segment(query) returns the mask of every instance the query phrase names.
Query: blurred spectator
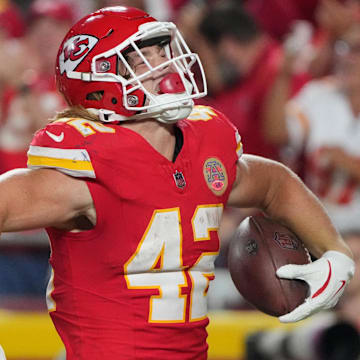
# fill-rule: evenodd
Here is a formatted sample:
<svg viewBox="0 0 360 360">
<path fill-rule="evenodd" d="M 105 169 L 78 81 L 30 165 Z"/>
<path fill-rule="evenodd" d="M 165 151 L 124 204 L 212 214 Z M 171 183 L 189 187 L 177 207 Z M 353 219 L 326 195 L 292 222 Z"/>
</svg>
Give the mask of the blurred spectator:
<svg viewBox="0 0 360 360">
<path fill-rule="evenodd" d="M 309 66 L 309 71 L 313 77 L 318 77 L 326 75 L 330 73 L 334 64 L 333 48 L 336 41 L 342 37 L 349 28 L 360 20 L 360 2 L 357 0 L 321 0 L 318 5 L 314 14 L 316 21 L 316 30 L 314 33 L 313 42 L 313 58 Z"/>
<path fill-rule="evenodd" d="M 236 2 L 213 2 L 207 7 L 193 3 L 185 6 L 179 19 L 181 30 L 189 43 L 203 60 L 207 76 L 210 94 L 207 102 L 227 115 L 239 130 L 247 153 L 255 154 L 278 159 L 278 148 L 264 139 L 262 130 L 263 122 L 263 102 L 279 69 L 283 55 L 282 47 L 263 31 L 249 14 Z M 293 76 L 292 90 L 294 94 L 308 79 L 307 74 L 303 72 Z"/>
<path fill-rule="evenodd" d="M 209 14 L 213 6 L 217 4 L 216 0 L 211 1 L 193 0 L 188 2 L 185 6 L 181 7 L 176 19 L 177 25 L 187 43 L 194 51 L 198 53 L 203 61 L 203 65 L 205 69 L 208 85 L 209 94 L 215 94 L 223 90 L 229 80 L 230 82 L 234 75 L 232 71 L 227 71 L 229 67 L 227 66 L 223 66 L 224 59 L 219 56 L 216 52 L 216 50 L 210 39 L 207 38 L 201 29 L 201 24 Z"/>
<path fill-rule="evenodd" d="M 169 3 L 171 7 L 175 13 L 179 11 L 181 11 L 179 10 L 191 0 L 168 0 Z"/>
<path fill-rule="evenodd" d="M 25 32 L 25 23 L 20 10 L 15 4 L 7 0 L 2 0 L 0 8 L 0 42 L 2 38 L 17 38 L 23 36 Z"/>
<path fill-rule="evenodd" d="M 281 42 L 291 30 L 294 23 L 299 20 L 305 20 L 315 24 L 315 10 L 321 0 L 289 0 L 285 1 L 281 0 L 244 0 L 244 6 L 254 17 L 260 25 L 269 35 Z"/>
<path fill-rule="evenodd" d="M 20 38 L 4 37 L 0 43 L 0 174 L 15 168 L 26 167 L 26 152 L 35 131 L 46 124 L 57 110 L 61 110 L 64 104 L 63 100 L 56 90 L 55 81 L 53 74 L 58 46 L 74 19 L 74 14 L 67 1 L 35 0 L 28 9 L 26 33 Z M 29 295 L 38 296 L 45 293 L 48 265 L 49 246 L 47 236 L 42 230 L 1 235 L 0 274 L 0 296 Z"/>
<path fill-rule="evenodd" d="M 55 61 L 57 50 L 56 42 L 64 37 L 69 27 L 74 21 L 75 14 L 67 1 L 59 0 L 55 2 L 50 0 L 35 0 L 32 4 L 29 10 L 28 19 L 28 29 L 24 45 L 26 53 L 31 55 L 31 59 L 36 63 L 28 64 L 28 68 L 36 70 L 38 78 L 35 80 L 40 80 L 45 76 L 51 83 L 52 88 L 54 83 L 53 78 L 51 75 L 54 71 Z"/>
<path fill-rule="evenodd" d="M 68 3 L 62 1 L 38 0 L 33 2 L 29 10 L 27 34 L 21 39 L 4 41 L 0 45 L 0 88 L 2 101 L 1 108 L 0 149 L 0 173 L 19 167 L 26 167 L 26 151 L 34 132 L 45 124 L 55 111 L 61 109 L 64 102 L 56 90 L 53 72 L 57 50 L 57 45 L 63 37 L 73 20 L 73 13 Z"/>
<path fill-rule="evenodd" d="M 314 34 L 312 43 L 313 47 L 313 58 L 309 70 L 313 77 L 326 75 L 330 71 L 332 62 L 332 50 L 334 42 L 355 22 L 359 21 L 360 11 L 360 2 L 357 0 L 301 0 L 303 1 L 291 0 L 286 1 L 278 0 L 244 0 L 244 7 L 253 15 L 256 20 L 269 35 L 278 40 L 283 41 L 287 36 L 296 22 L 300 20 L 305 21 L 313 28 Z"/>
<path fill-rule="evenodd" d="M 5 84 L 11 81 L 11 78 L 8 74 L 12 69 L 17 70 L 17 64 L 21 62 L 18 58 L 19 52 L 19 42 L 17 39 L 24 35 L 26 26 L 20 10 L 17 6 L 9 1 L 4 0 L 0 9 L 0 46 L 1 50 L 0 55 L 0 61 L 6 62 L 0 68 L 0 95 L 1 95 Z M 8 62 L 8 57 L 15 61 Z M 14 73 L 17 74 L 15 70 Z"/>
<path fill-rule="evenodd" d="M 304 160 L 305 181 L 324 204 L 338 229 L 342 231 L 360 230 L 359 216 L 360 212 L 360 81 L 360 23 L 356 23 L 343 35 L 343 39 L 335 43 L 336 59 L 336 75 L 311 82 L 305 86 L 297 96 L 285 106 L 287 100 L 289 88 L 289 71 L 287 70 L 278 76 L 268 96 L 266 107 L 267 138 L 277 145 L 288 145 L 288 154 L 298 156 L 303 152 Z M 291 69 L 291 61 L 289 57 L 285 69 Z"/>
</svg>

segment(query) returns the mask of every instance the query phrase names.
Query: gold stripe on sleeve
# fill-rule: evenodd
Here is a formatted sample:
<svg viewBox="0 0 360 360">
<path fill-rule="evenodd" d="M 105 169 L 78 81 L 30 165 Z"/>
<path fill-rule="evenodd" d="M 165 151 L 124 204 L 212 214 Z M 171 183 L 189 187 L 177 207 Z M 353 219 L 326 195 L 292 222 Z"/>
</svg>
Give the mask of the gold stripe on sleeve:
<svg viewBox="0 0 360 360">
<path fill-rule="evenodd" d="M 43 166 L 56 167 L 65 168 L 71 170 L 75 170 L 94 171 L 93 167 L 90 161 L 78 160 L 60 159 L 40 156 L 36 156 L 28 154 L 28 166 Z"/>
</svg>

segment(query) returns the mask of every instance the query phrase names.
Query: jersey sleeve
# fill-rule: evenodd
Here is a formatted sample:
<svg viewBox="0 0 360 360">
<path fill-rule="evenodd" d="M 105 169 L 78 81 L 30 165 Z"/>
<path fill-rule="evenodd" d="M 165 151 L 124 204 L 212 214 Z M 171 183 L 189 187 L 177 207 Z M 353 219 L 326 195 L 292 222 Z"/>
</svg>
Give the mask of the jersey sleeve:
<svg viewBox="0 0 360 360">
<path fill-rule="evenodd" d="M 90 146 L 76 130 L 64 122 L 59 121 L 50 124 L 36 133 L 31 143 L 27 154 L 28 158 L 27 164 L 28 168 L 36 169 L 39 168 L 52 168 L 71 176 L 82 178 L 89 178 L 94 179 L 96 176 L 93 164 L 93 157 Z"/>
<path fill-rule="evenodd" d="M 232 146 L 234 147 L 234 152 L 235 150 L 237 160 L 240 159 L 243 153 L 243 146 L 240 134 L 234 124 L 222 113 L 216 110 L 216 114 L 218 115 L 218 121 L 220 122 L 220 126 L 224 128 L 224 130 L 229 134 L 229 138 L 233 140 Z"/>
<path fill-rule="evenodd" d="M 226 147 L 231 146 L 236 157 L 239 160 L 243 153 L 243 146 L 240 135 L 237 129 L 231 121 L 221 112 L 209 106 L 198 105 L 194 107 L 194 109 L 188 119 L 191 121 L 197 121 L 206 122 L 212 120 L 210 123 L 213 124 L 213 129 L 211 130 L 217 134 L 217 141 L 223 141 L 223 146 Z"/>
</svg>

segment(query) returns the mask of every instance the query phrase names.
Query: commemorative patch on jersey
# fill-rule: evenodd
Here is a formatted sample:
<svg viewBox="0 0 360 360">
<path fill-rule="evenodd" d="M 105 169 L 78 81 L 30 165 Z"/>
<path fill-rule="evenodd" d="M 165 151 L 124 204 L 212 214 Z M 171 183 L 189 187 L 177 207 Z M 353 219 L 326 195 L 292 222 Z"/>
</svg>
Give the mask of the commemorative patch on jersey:
<svg viewBox="0 0 360 360">
<path fill-rule="evenodd" d="M 209 158 L 204 162 L 203 171 L 204 177 L 207 184 L 210 190 L 215 194 L 219 196 L 223 194 L 227 188 L 228 184 L 228 178 L 225 167 L 219 159 L 215 158 Z"/>
</svg>

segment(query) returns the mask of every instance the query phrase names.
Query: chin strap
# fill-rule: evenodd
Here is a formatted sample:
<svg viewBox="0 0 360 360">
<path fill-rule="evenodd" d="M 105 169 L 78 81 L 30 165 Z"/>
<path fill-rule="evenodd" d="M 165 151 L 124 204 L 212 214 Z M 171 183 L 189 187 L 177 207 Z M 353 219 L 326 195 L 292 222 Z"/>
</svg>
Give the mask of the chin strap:
<svg viewBox="0 0 360 360">
<path fill-rule="evenodd" d="M 117 122 L 121 122 L 129 120 L 141 120 L 151 118 L 155 119 L 160 122 L 165 123 L 175 123 L 179 120 L 187 118 L 190 114 L 194 105 L 191 100 L 191 103 L 182 105 L 172 104 L 172 106 L 168 105 L 168 109 L 165 111 L 163 107 L 159 106 L 158 113 L 154 113 L 154 108 L 150 115 L 145 112 L 135 115 L 131 117 L 126 117 L 118 114 L 111 110 L 103 109 L 87 108 L 88 111 L 98 116 L 100 121 L 106 123 Z"/>
<path fill-rule="evenodd" d="M 128 117 L 118 114 L 113 110 L 89 108 L 87 110 L 96 115 L 97 115 L 102 122 L 116 122 L 130 120 L 137 120 L 153 118 L 162 123 L 174 123 L 180 120 L 187 118 L 190 114 L 193 108 L 194 104 L 193 100 L 188 98 L 193 88 L 192 84 L 185 78 L 182 79 L 178 74 L 172 73 L 162 79 L 160 86 L 161 93 L 158 95 L 150 94 L 149 97 L 148 109 L 142 111 L 135 115 Z"/>
<path fill-rule="evenodd" d="M 180 101 L 185 97 L 181 94 L 162 94 L 155 97 L 156 101 L 150 99 L 150 105 L 155 105 L 150 109 L 148 116 L 151 114 L 151 117 L 163 123 L 174 123 L 180 120 L 187 118 L 190 114 L 195 103 L 191 100 Z"/>
</svg>

